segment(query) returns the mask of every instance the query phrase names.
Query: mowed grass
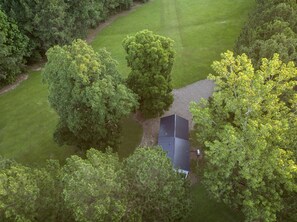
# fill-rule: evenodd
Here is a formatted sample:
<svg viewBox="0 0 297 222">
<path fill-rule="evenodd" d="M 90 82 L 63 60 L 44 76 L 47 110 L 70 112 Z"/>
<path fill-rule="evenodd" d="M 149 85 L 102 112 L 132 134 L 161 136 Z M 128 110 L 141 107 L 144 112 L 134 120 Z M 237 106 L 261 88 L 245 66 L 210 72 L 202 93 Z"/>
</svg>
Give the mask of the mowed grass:
<svg viewBox="0 0 297 222">
<path fill-rule="evenodd" d="M 5 94 L 0 96 L 0 155 L 17 161 L 21 163 L 32 165 L 43 165 L 47 159 L 58 159 L 63 163 L 67 157 L 73 154 L 82 154 L 75 147 L 67 146 L 58 146 L 53 140 L 53 133 L 55 129 L 58 118 L 57 114 L 50 108 L 47 97 L 48 95 L 46 85 L 42 84 L 40 72 L 32 72 L 27 80 L 22 83 L 15 89 Z M 142 130 L 140 125 L 135 122 L 132 118 L 128 118 L 122 121 L 123 126 L 122 143 L 119 149 L 119 156 L 124 157 L 129 155 L 139 143 L 142 135 Z"/>
<path fill-rule="evenodd" d="M 102 30 L 92 44 L 95 49 L 105 47 L 119 63 L 119 67 L 125 77 L 130 72 L 126 65 L 125 57 L 125 53 L 122 47 L 122 40 L 128 35 L 133 34 L 144 29 L 148 29 L 153 31 L 158 34 L 172 38 L 175 42 L 176 58 L 172 74 L 174 87 L 179 88 L 199 80 L 206 78 L 208 74 L 212 72 L 210 66 L 214 60 L 220 59 L 220 54 L 228 50 L 232 50 L 243 24 L 247 17 L 248 13 L 254 4 L 254 1 L 238 0 L 153 0 L 141 6 L 127 16 L 119 18 L 109 26 Z"/>
<path fill-rule="evenodd" d="M 201 222 L 199 221 L 206 222 L 243 222 L 244 220 L 243 214 L 239 211 L 233 210 L 229 208 L 229 207 L 222 203 L 217 202 L 209 196 L 206 190 L 202 184 L 198 183 L 193 187 L 192 188 L 191 196 L 193 200 L 193 208 L 189 218 L 185 221 L 192 222 Z"/>
<path fill-rule="evenodd" d="M 25 81 L 14 90 L 5 94 L 0 96 L 0 155 L 5 156 L 3 157 L 14 159 L 19 162 L 29 164 L 42 164 L 46 159 L 53 158 L 63 161 L 67 157 L 76 151 L 73 147 L 58 147 L 53 141 L 52 137 L 57 121 L 57 116 L 54 111 L 50 109 L 47 97 L 47 92 L 46 87 L 42 85 L 40 72 L 32 72 L 29 76 L 28 80 Z"/>
</svg>

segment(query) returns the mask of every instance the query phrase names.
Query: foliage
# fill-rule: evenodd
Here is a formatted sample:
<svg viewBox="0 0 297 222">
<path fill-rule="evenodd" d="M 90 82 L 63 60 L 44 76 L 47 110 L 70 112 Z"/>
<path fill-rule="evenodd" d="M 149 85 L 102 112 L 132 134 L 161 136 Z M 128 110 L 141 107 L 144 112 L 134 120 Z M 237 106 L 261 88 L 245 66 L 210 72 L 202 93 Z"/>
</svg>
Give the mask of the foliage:
<svg viewBox="0 0 297 222">
<path fill-rule="evenodd" d="M 104 1 L 100 0 L 97 0 L 93 1 L 89 0 L 79 1 L 65 0 L 66 3 L 68 7 L 66 12 L 70 21 L 71 25 L 72 23 L 71 32 L 72 32 L 74 37 L 78 38 L 82 38 L 86 36 L 87 31 L 89 27 L 94 27 L 101 21 L 105 19 L 107 15 L 106 14 L 104 10 Z"/>
<path fill-rule="evenodd" d="M 30 39 L 30 43 L 28 49 L 27 49 L 30 53 L 33 60 L 39 58 L 39 54 L 43 55 L 49 47 L 53 46 L 57 44 L 63 44 L 67 43 L 72 39 L 70 29 L 68 28 L 72 26 L 67 19 L 67 15 L 65 14 L 65 10 L 67 6 L 64 2 L 64 0 L 53 0 L 35 1 L 25 0 L 21 1 L 15 0 L 10 1 L 6 0 L 0 0 L 0 4 L 9 17 L 15 20 L 21 32 L 25 35 Z"/>
<path fill-rule="evenodd" d="M 36 170 L 35 169 L 35 174 L 37 185 L 39 189 L 39 195 L 36 201 L 37 208 L 37 212 L 36 221 L 50 222 L 55 221 L 70 222 L 75 221 L 71 211 L 66 208 L 63 198 L 63 191 L 64 185 L 62 181 L 63 175 L 62 168 L 57 160 L 48 160 L 45 166 Z"/>
<path fill-rule="evenodd" d="M 0 10 L 0 86 L 6 84 L 13 82 L 15 79 L 17 74 L 21 73 L 21 66 L 24 61 L 24 57 L 27 53 L 26 48 L 28 43 L 28 39 L 23 35 L 20 32 L 16 24 L 9 20 L 5 13 Z"/>
<path fill-rule="evenodd" d="M 247 221 L 276 221 L 277 216 L 284 208 L 292 208 L 285 202 L 287 196 L 296 196 L 297 187 L 296 178 L 297 173 L 296 138 L 297 134 L 296 113 L 297 95 L 293 88 L 296 84 L 297 69 L 292 62 L 287 64 L 280 61 L 279 56 L 275 55 L 271 60 L 263 59 L 259 70 L 255 70 L 250 59 L 245 55 L 234 57 L 230 51 L 222 55 L 222 60 L 213 63 L 213 68 L 217 75 L 208 77 L 215 81 L 216 88 L 212 98 L 208 101 L 204 100 L 197 104 L 191 104 L 191 110 L 195 124 L 195 129 L 199 142 L 205 145 L 207 165 L 204 175 L 204 180 L 207 188 L 214 197 L 236 208 L 241 208 Z M 285 103 L 282 97 L 286 97 Z"/>
<path fill-rule="evenodd" d="M 82 40 L 76 40 L 71 45 L 62 47 L 58 46 L 52 48 L 47 52 L 48 60 L 43 73 L 44 81 L 48 83 L 49 93 L 49 101 L 52 107 L 59 116 L 59 121 L 55 135 L 55 139 L 61 144 L 72 144 L 86 149 L 90 147 L 99 148 L 109 145 L 116 147 L 120 131 L 120 127 L 119 123 L 122 118 L 128 115 L 135 106 L 136 102 L 134 95 L 125 85 L 121 77 L 116 68 L 116 63 L 107 51 L 103 49 L 97 53 Z"/>
<path fill-rule="evenodd" d="M 26 0 L 0 0 L 0 6 L 11 19 L 15 20 L 22 34 L 26 36 L 31 40 L 27 50 L 30 52 L 32 60 L 39 59 L 51 46 L 68 44 L 73 40 L 77 38 L 83 38 L 86 36 L 88 28 L 94 27 L 103 21 L 107 19 L 109 15 L 113 14 L 121 10 L 129 9 L 132 5 L 132 0 L 112 0 L 114 1 L 96 0 L 70 1 L 71 0 L 38 0 L 34 1 Z"/>
<path fill-rule="evenodd" d="M 110 150 L 105 153 L 101 153 L 94 149 L 89 149 L 86 154 L 87 158 L 83 159 L 77 156 L 73 156 L 67 159 L 67 162 L 64 168 L 64 178 L 63 176 L 64 187 L 63 194 L 66 206 L 71 210 L 77 222 L 78 221 L 84 222 L 101 221 L 120 221 L 126 210 L 125 202 L 125 198 L 122 197 L 125 192 L 121 182 L 121 173 L 122 175 L 121 164 L 117 156 L 111 153 Z"/>
<path fill-rule="evenodd" d="M 26 222 L 33 221 L 36 214 L 37 204 L 36 206 L 36 201 L 39 195 L 39 191 L 34 174 L 30 168 L 23 166 L 11 161 L 1 158 L 0 161 L 0 221 L 22 221 Z"/>
<path fill-rule="evenodd" d="M 97 221 L 179 221 L 188 216 L 190 202 L 188 184 L 181 175 L 174 171 L 171 162 L 160 148 L 152 148 L 140 148 L 125 161 L 120 161 L 117 154 L 112 153 L 110 148 L 104 153 L 92 148 L 87 151 L 85 159 L 74 155 L 68 158 L 65 165 L 61 167 L 58 161 L 48 161 L 45 167 L 39 168 L 27 167 L 5 159 L 0 158 L 0 221 L 59 221 L 63 222 L 78 221 L 86 222 Z"/>
<path fill-rule="evenodd" d="M 129 157 L 124 162 L 125 179 L 124 181 L 126 189 L 128 201 L 128 221 L 179 221 L 188 215 L 190 208 L 188 185 L 181 175 L 174 171 L 172 164 L 162 149 L 157 147 L 150 148 L 139 148 Z"/>
<path fill-rule="evenodd" d="M 126 37 L 123 42 L 123 46 L 127 54 L 126 58 L 128 66 L 132 69 L 127 81 L 128 86 L 139 96 L 140 110 L 146 117 L 153 117 L 162 115 L 165 110 L 168 110 L 173 101 L 171 78 L 170 74 L 172 69 L 174 59 L 173 40 L 165 37 L 153 34 L 153 32 L 146 30 L 137 33 L 133 36 Z"/>
<path fill-rule="evenodd" d="M 293 61 L 297 64 L 297 22 L 297 5 L 296 1 L 274 0 L 268 1 L 257 1 L 257 5 L 255 11 L 250 16 L 237 42 L 235 49 L 236 53 L 239 54 L 246 53 L 252 60 L 256 68 L 260 67 L 262 58 L 273 58 L 274 53 L 278 53 L 282 61 L 286 62 Z"/>
</svg>

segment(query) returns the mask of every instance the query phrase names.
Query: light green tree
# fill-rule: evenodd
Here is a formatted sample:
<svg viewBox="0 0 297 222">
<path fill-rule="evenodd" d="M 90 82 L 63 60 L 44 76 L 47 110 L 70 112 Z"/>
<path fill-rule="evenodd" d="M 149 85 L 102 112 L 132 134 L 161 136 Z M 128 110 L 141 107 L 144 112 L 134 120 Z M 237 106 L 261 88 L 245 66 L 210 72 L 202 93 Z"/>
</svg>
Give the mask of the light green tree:
<svg viewBox="0 0 297 222">
<path fill-rule="evenodd" d="M 111 153 L 109 149 L 105 154 L 94 149 L 87 150 L 86 159 L 83 159 L 77 156 L 73 156 L 67 159 L 66 164 L 64 167 L 64 175 L 63 180 L 64 188 L 63 193 L 65 204 L 72 212 L 76 221 L 85 222 L 102 221 L 120 221 L 126 210 L 126 205 L 124 196 L 125 192 L 123 185 L 122 187 L 121 176 L 122 174 L 121 163 L 116 155 Z"/>
<path fill-rule="evenodd" d="M 43 73 L 43 79 L 48 84 L 49 94 L 49 101 L 52 107 L 59 116 L 59 122 L 54 136 L 57 142 L 75 145 L 86 149 L 91 147 L 98 148 L 104 148 L 108 145 L 116 149 L 120 132 L 120 122 L 122 118 L 130 114 L 131 110 L 135 107 L 137 102 L 134 95 L 125 85 L 121 77 L 116 68 L 116 63 L 107 51 L 103 49 L 97 53 L 82 40 L 76 40 L 71 45 L 62 47 L 58 46 L 51 48 L 47 54 L 48 60 Z"/>
<path fill-rule="evenodd" d="M 13 221 L 27 222 L 34 221 L 35 216 L 37 216 L 36 210 L 38 206 L 36 205 L 36 201 L 39 195 L 39 189 L 32 169 L 28 167 L 23 166 L 12 161 L 7 160 L 0 157 L 0 221 Z"/>
<path fill-rule="evenodd" d="M 162 149 L 158 147 L 137 148 L 133 154 L 124 161 L 124 182 L 127 194 L 127 210 L 126 217 L 127 221 L 179 221 L 187 217 L 190 209 L 189 188 L 187 181 L 178 173 L 174 171 L 173 166 L 170 160 Z"/>
<path fill-rule="evenodd" d="M 139 110 L 147 117 L 155 117 L 161 115 L 166 110 L 168 110 L 173 101 L 171 78 L 171 72 L 173 65 L 174 59 L 173 40 L 165 37 L 153 34 L 153 32 L 146 30 L 137 33 L 133 36 L 126 37 L 123 42 L 123 46 L 127 54 L 126 58 L 128 66 L 132 69 L 127 81 L 128 86 L 138 95 L 140 105 Z"/>
<path fill-rule="evenodd" d="M 285 64 L 275 55 L 271 60 L 263 59 L 259 70 L 254 69 L 250 59 L 245 54 L 235 57 L 232 52 L 222 53 L 222 60 L 213 63 L 213 68 L 217 76 L 210 75 L 209 79 L 214 80 L 216 85 L 215 92 L 209 101 L 203 100 L 198 104 L 192 103 L 190 109 L 193 115 L 197 140 L 205 147 L 206 168 L 204 174 L 204 182 L 213 197 L 226 203 L 233 207 L 241 208 L 247 221 L 276 221 L 277 213 L 281 212 L 286 205 L 286 196 L 296 196 L 297 188 L 296 177 L 297 171 L 296 158 L 296 143 L 297 139 L 296 114 L 297 95 L 293 88 L 296 84 L 297 69 L 292 62 Z M 283 96 L 287 100 L 282 100 Z"/>
</svg>

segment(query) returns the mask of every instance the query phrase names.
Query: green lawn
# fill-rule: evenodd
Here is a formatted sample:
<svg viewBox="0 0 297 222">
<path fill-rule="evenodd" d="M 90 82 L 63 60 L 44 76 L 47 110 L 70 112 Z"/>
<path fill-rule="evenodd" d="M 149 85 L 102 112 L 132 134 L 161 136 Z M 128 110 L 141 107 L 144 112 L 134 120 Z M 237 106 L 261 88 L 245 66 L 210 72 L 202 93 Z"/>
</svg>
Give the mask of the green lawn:
<svg viewBox="0 0 297 222">
<path fill-rule="evenodd" d="M 42 165 L 48 158 L 58 159 L 62 162 L 72 154 L 78 154 L 75 148 L 67 146 L 60 147 L 54 142 L 52 137 L 57 121 L 57 115 L 50 107 L 47 98 L 47 91 L 46 86 L 42 84 L 40 72 L 33 72 L 29 74 L 29 79 L 25 81 L 13 91 L 0 96 L 0 155 L 9 158 L 17 160 L 19 162 L 32 165 Z M 142 135 L 142 130 L 139 124 L 132 120 L 132 118 L 123 120 L 123 126 L 122 143 L 119 149 L 119 155 L 122 157 L 129 155 L 139 143 Z"/>
<path fill-rule="evenodd" d="M 188 220 L 186 221 L 191 222 L 240 222 L 244 221 L 244 218 L 242 213 L 234 210 L 232 210 L 227 206 L 226 205 L 221 203 L 217 203 L 215 200 L 211 199 L 206 190 L 203 186 L 202 184 L 197 184 L 192 188 L 192 192 L 191 195 L 193 199 L 193 208 L 190 216 Z"/>
<path fill-rule="evenodd" d="M 95 49 L 102 47 L 106 47 L 119 62 L 122 73 L 126 76 L 130 72 L 126 66 L 125 54 L 121 44 L 123 39 L 128 35 L 144 29 L 148 29 L 162 35 L 168 36 L 175 40 L 176 55 L 176 59 L 173 70 L 173 82 L 175 89 L 205 78 L 211 71 L 210 66 L 214 60 L 220 59 L 220 53 L 232 49 L 249 11 L 254 4 L 254 1 L 240 0 L 154 0 L 145 4 L 127 16 L 119 18 L 99 34 L 92 44 Z"/>
</svg>

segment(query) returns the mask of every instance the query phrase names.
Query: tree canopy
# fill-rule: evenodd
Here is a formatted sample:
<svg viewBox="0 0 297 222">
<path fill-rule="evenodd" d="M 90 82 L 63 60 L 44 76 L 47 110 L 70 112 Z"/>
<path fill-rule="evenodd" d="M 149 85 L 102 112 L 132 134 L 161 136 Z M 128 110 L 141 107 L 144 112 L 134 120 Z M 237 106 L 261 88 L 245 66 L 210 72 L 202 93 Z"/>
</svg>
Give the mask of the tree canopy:
<svg viewBox="0 0 297 222">
<path fill-rule="evenodd" d="M 126 58 L 128 66 L 132 69 L 127 80 L 128 86 L 139 96 L 139 110 L 147 117 L 155 117 L 161 115 L 164 111 L 168 110 L 173 101 L 171 78 L 171 72 L 173 65 L 174 59 L 173 40 L 162 36 L 156 35 L 152 32 L 147 30 L 142 31 L 135 34 L 136 35 L 126 37 L 123 42 L 123 46 L 127 54 Z"/>
<path fill-rule="evenodd" d="M 296 84 L 297 70 L 293 62 L 283 63 L 276 53 L 271 60 L 263 59 L 259 69 L 255 70 L 250 59 L 245 54 L 235 57 L 232 52 L 222 53 L 222 60 L 213 63 L 213 68 L 217 76 L 210 75 L 210 79 L 214 80 L 216 85 L 215 91 L 210 101 L 202 100 L 199 104 L 191 103 L 191 110 L 195 125 L 196 139 L 205 147 L 206 167 L 204 174 L 204 181 L 211 194 L 216 198 L 236 208 L 241 208 L 246 217 L 246 221 L 275 221 L 287 209 L 293 209 L 296 205 L 292 198 L 296 200 L 297 182 L 297 153 L 296 149 L 297 133 L 296 111 L 297 95 L 293 88 Z"/>
<path fill-rule="evenodd" d="M 47 52 L 48 61 L 44 68 L 43 77 L 44 81 L 48 84 L 49 94 L 49 101 L 52 107 L 57 113 L 59 117 L 59 121 L 55 135 L 56 142 L 75 145 L 86 149 L 91 147 L 98 148 L 104 148 L 109 145 L 115 148 L 117 144 L 120 130 L 119 123 L 123 117 L 128 116 L 137 103 L 134 94 L 126 87 L 123 80 L 117 70 L 116 63 L 105 49 L 96 52 L 82 40 L 76 40 L 70 45 L 61 47 L 56 45 Z"/>
<path fill-rule="evenodd" d="M 77 221 L 91 222 L 94 221 L 120 221 L 126 211 L 125 190 L 121 182 L 122 174 L 121 164 L 118 157 L 110 152 L 110 150 L 105 153 L 99 152 L 94 149 L 87 150 L 86 159 L 83 159 L 77 156 L 73 156 L 67 159 L 67 162 L 64 168 L 64 175 L 63 180 L 64 186 L 63 195 L 66 206 L 69 208 Z"/>
<path fill-rule="evenodd" d="M 51 160 L 44 167 L 38 168 L 28 167 L 0 158 L 0 221 L 24 221 L 28 222 L 41 221 L 59 221 L 64 222 L 77 221 L 81 222 L 96 221 L 178 221 L 188 216 L 190 203 L 188 185 L 186 180 L 174 170 L 170 161 L 162 150 L 156 147 L 136 148 L 136 152 L 124 161 L 120 161 L 116 153 L 112 153 L 110 148 L 104 153 L 95 149 L 88 150 L 84 158 L 74 155 L 67 159 L 65 164 L 62 168 L 57 161 Z"/>
<path fill-rule="evenodd" d="M 27 53 L 27 49 L 28 39 L 23 35 L 22 35 L 17 26 L 13 21 L 9 20 L 4 12 L 0 10 L 0 86 L 13 82 L 18 74 L 21 72 L 21 66 L 24 61 L 24 57 Z"/>
<path fill-rule="evenodd" d="M 124 167 L 125 175 L 123 180 L 126 188 L 128 203 L 127 207 L 129 210 L 128 221 L 180 221 L 188 216 L 190 209 L 189 184 L 184 180 L 180 174 L 173 170 L 172 164 L 166 153 L 159 147 L 155 147 L 151 148 L 139 148 L 135 150 L 134 154 L 127 158 L 124 163 Z"/>
<path fill-rule="evenodd" d="M 272 0 L 266 1 L 258 0 L 255 10 L 251 14 L 243 29 L 235 47 L 235 52 L 238 54 L 246 53 L 251 58 L 255 68 L 259 68 L 261 64 L 261 59 L 266 58 L 271 59 L 275 53 L 278 53 L 282 61 L 287 62 L 292 61 L 297 62 L 297 19 L 297 5 L 296 1 L 286 0 Z"/>
</svg>

